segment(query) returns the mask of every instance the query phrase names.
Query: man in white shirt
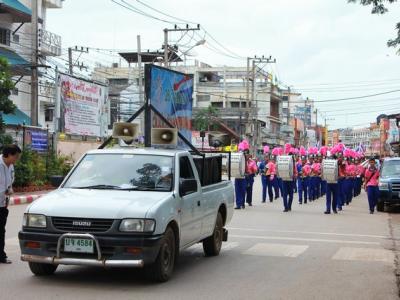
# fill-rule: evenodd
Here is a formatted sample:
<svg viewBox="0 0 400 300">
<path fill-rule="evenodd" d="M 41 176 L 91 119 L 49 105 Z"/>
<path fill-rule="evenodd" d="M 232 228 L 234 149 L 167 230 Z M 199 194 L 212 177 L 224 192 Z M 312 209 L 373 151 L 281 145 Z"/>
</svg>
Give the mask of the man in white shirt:
<svg viewBox="0 0 400 300">
<path fill-rule="evenodd" d="M 7 264 L 11 263 L 4 251 L 5 243 L 5 230 L 8 214 L 8 203 L 10 195 L 13 193 L 12 186 L 14 179 L 14 165 L 20 157 L 21 149 L 16 145 L 7 145 L 3 147 L 2 154 L 0 157 L 0 263 L 4 263 Z"/>
</svg>

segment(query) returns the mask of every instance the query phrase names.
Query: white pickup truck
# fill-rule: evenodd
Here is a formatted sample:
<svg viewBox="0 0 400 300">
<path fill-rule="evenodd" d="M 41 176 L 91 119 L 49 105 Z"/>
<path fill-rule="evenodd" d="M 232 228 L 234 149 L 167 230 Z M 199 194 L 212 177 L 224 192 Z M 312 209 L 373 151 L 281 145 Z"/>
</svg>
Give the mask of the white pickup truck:
<svg viewBox="0 0 400 300">
<path fill-rule="evenodd" d="M 32 272 L 37 275 L 49 275 L 54 273 L 58 265 L 80 265 L 110 267 L 144 267 L 151 278 L 157 281 L 165 281 L 170 278 L 180 250 L 202 241 L 204 251 L 207 256 L 219 255 L 222 242 L 227 240 L 227 232 L 224 227 L 233 218 L 234 190 L 230 180 L 222 180 L 221 171 L 221 163 L 212 158 L 207 164 L 203 158 L 193 156 L 186 150 L 169 150 L 121 148 L 121 149 L 94 150 L 86 153 L 70 172 L 58 189 L 37 200 L 28 207 L 23 219 L 23 227 L 19 234 L 22 261 L 27 261 Z"/>
</svg>

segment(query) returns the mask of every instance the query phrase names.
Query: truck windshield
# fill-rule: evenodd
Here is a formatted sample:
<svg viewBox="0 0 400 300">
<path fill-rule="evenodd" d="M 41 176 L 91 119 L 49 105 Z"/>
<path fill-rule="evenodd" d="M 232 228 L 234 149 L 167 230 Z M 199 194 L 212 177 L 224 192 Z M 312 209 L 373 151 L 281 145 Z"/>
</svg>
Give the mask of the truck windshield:
<svg viewBox="0 0 400 300">
<path fill-rule="evenodd" d="M 87 154 L 75 169 L 63 187 L 68 188 L 93 189 L 134 190 L 157 191 L 171 191 L 173 184 L 173 157 L 164 156 L 148 155 L 118 154 Z"/>
<path fill-rule="evenodd" d="M 392 177 L 400 177 L 400 160 L 388 160 L 390 161 L 385 161 L 383 164 L 381 173 L 381 177 L 385 178 Z"/>
</svg>

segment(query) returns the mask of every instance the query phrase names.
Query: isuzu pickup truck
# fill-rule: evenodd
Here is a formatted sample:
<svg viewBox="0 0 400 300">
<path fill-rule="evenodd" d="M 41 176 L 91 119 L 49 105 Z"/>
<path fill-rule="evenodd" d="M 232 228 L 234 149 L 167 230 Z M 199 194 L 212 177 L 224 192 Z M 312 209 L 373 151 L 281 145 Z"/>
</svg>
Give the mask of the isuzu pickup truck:
<svg viewBox="0 0 400 300">
<path fill-rule="evenodd" d="M 70 172 L 58 189 L 37 200 L 28 207 L 24 215 L 22 229 L 19 233 L 19 240 L 21 251 L 21 259 L 29 263 L 30 270 L 37 275 L 49 275 L 54 273 L 59 265 L 77 265 L 111 267 L 143 267 L 153 280 L 165 281 L 170 278 L 180 251 L 202 241 L 205 256 L 214 256 L 219 254 L 222 242 L 227 240 L 228 234 L 224 227 L 233 217 L 234 191 L 231 180 L 222 180 L 221 169 L 222 159 L 212 157 L 207 160 L 197 157 L 185 150 L 174 150 L 121 148 L 119 149 L 94 150 L 85 154 Z"/>
</svg>

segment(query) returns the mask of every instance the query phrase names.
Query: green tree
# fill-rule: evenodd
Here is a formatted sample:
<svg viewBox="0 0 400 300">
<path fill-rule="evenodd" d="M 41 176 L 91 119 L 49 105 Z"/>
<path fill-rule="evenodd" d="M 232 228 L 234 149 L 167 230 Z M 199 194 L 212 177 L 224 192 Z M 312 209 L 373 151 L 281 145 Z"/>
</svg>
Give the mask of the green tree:
<svg viewBox="0 0 400 300">
<path fill-rule="evenodd" d="M 194 129 L 199 131 L 206 130 L 210 130 L 210 127 L 214 125 L 215 123 L 214 119 L 218 118 L 218 113 L 217 109 L 213 107 L 211 105 L 206 108 L 204 108 L 198 111 L 194 117 L 193 121 L 193 125 Z"/>
<path fill-rule="evenodd" d="M 367 6 L 372 5 L 372 9 L 371 13 L 374 14 L 384 14 L 389 11 L 388 10 L 386 6 L 387 4 L 391 4 L 395 2 L 397 2 L 397 0 L 347 0 L 348 2 L 353 3 L 358 3 L 358 2 L 362 5 Z M 388 47 L 396 47 L 400 46 L 400 22 L 396 24 L 395 28 L 397 31 L 397 35 L 394 39 L 390 39 L 387 43 Z M 397 53 L 400 54 L 400 48 Z"/>
<path fill-rule="evenodd" d="M 5 58 L 0 57 L 0 112 L 6 114 L 14 113 L 16 107 L 13 103 L 9 98 L 12 89 L 14 89 L 14 84 L 11 78 L 10 70 L 8 62 Z M 0 113 L 0 132 L 2 132 L 4 128 L 4 122 Z"/>
</svg>

